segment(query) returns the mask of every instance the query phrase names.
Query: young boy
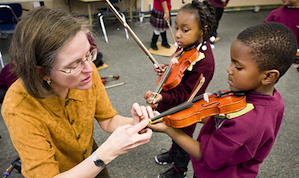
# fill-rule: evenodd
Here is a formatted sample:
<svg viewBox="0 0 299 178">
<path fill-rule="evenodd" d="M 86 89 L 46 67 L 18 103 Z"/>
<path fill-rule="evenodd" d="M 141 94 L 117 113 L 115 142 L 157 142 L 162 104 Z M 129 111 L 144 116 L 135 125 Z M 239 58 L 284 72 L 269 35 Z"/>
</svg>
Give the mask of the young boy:
<svg viewBox="0 0 299 178">
<path fill-rule="evenodd" d="M 203 120 L 204 124 L 196 141 L 194 140 L 179 129 L 175 129 L 167 126 L 164 122 L 148 126 L 154 130 L 166 133 L 187 152 L 190 154 L 195 176 L 197 178 L 203 177 L 213 178 L 226 177 L 230 178 L 249 177 L 257 177 L 259 166 L 263 161 L 270 151 L 278 132 L 283 117 L 284 107 L 283 100 L 281 96 L 274 86 L 278 81 L 280 77 L 284 75 L 296 57 L 296 52 L 297 48 L 296 39 L 292 31 L 284 25 L 274 22 L 267 22 L 246 29 L 239 34 L 231 46 L 231 64 L 227 70 L 228 74 L 228 82 L 232 91 L 246 91 L 247 107 L 240 112 L 234 113 L 235 117 L 231 118 L 213 116 Z"/>
</svg>

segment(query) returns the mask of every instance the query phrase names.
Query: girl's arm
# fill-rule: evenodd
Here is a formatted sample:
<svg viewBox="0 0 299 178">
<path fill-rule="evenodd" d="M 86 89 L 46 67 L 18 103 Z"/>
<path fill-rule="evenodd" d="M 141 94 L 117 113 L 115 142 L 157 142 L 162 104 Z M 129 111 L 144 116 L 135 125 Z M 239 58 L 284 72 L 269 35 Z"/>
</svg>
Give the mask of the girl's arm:
<svg viewBox="0 0 299 178">
<path fill-rule="evenodd" d="M 169 12 L 167 4 L 167 1 L 164 1 L 161 3 L 164 11 L 164 19 L 168 21 L 169 19 Z"/>
</svg>

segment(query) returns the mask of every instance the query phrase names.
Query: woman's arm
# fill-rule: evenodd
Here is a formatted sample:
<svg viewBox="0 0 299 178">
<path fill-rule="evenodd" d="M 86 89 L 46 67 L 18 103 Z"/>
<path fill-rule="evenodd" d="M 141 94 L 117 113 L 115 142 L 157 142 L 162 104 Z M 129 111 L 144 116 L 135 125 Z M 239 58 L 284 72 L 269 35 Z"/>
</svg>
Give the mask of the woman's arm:
<svg viewBox="0 0 299 178">
<path fill-rule="evenodd" d="M 95 152 L 96 156 L 100 159 L 104 161 L 105 164 L 108 164 L 118 156 L 122 154 L 126 153 L 131 150 L 142 144 L 148 143 L 152 135 L 152 131 L 148 128 L 145 133 L 140 134 L 139 131 L 146 127 L 149 122 L 148 118 L 144 120 L 134 126 L 130 125 L 126 125 L 118 127 L 111 135 Z M 60 174 L 55 176 L 54 178 L 72 177 L 73 178 L 88 178 L 95 177 L 98 173 L 102 171 L 104 167 L 100 167 L 96 166 L 90 155 L 89 157 L 76 166 L 71 169 Z"/>
</svg>

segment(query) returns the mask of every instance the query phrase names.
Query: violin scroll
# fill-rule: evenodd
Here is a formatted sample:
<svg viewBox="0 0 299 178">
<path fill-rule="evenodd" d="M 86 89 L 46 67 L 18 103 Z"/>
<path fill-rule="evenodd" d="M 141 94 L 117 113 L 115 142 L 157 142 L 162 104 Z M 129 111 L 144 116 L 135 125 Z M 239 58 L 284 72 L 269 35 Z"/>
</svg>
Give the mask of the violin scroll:
<svg viewBox="0 0 299 178">
<path fill-rule="evenodd" d="M 119 79 L 119 76 L 110 76 L 106 77 L 101 77 L 101 80 L 104 85 L 108 80 L 109 79 L 113 78 L 114 79 Z"/>
</svg>

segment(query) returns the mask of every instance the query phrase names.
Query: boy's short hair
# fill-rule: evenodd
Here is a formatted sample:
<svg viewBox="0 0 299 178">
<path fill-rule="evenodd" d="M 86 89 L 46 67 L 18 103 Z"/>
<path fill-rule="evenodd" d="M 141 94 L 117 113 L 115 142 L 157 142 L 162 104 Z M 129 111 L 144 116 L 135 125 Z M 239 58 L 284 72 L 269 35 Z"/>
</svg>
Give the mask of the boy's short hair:
<svg viewBox="0 0 299 178">
<path fill-rule="evenodd" d="M 250 27 L 241 32 L 237 37 L 237 39 L 244 43 L 244 44 L 252 49 L 251 53 L 256 61 L 260 71 L 262 71 L 274 69 L 279 70 L 280 74 L 279 78 L 284 75 L 293 62 L 295 61 L 297 48 L 297 43 L 296 38 L 291 30 L 286 26 L 280 23 L 274 22 L 267 22 Z"/>
</svg>

